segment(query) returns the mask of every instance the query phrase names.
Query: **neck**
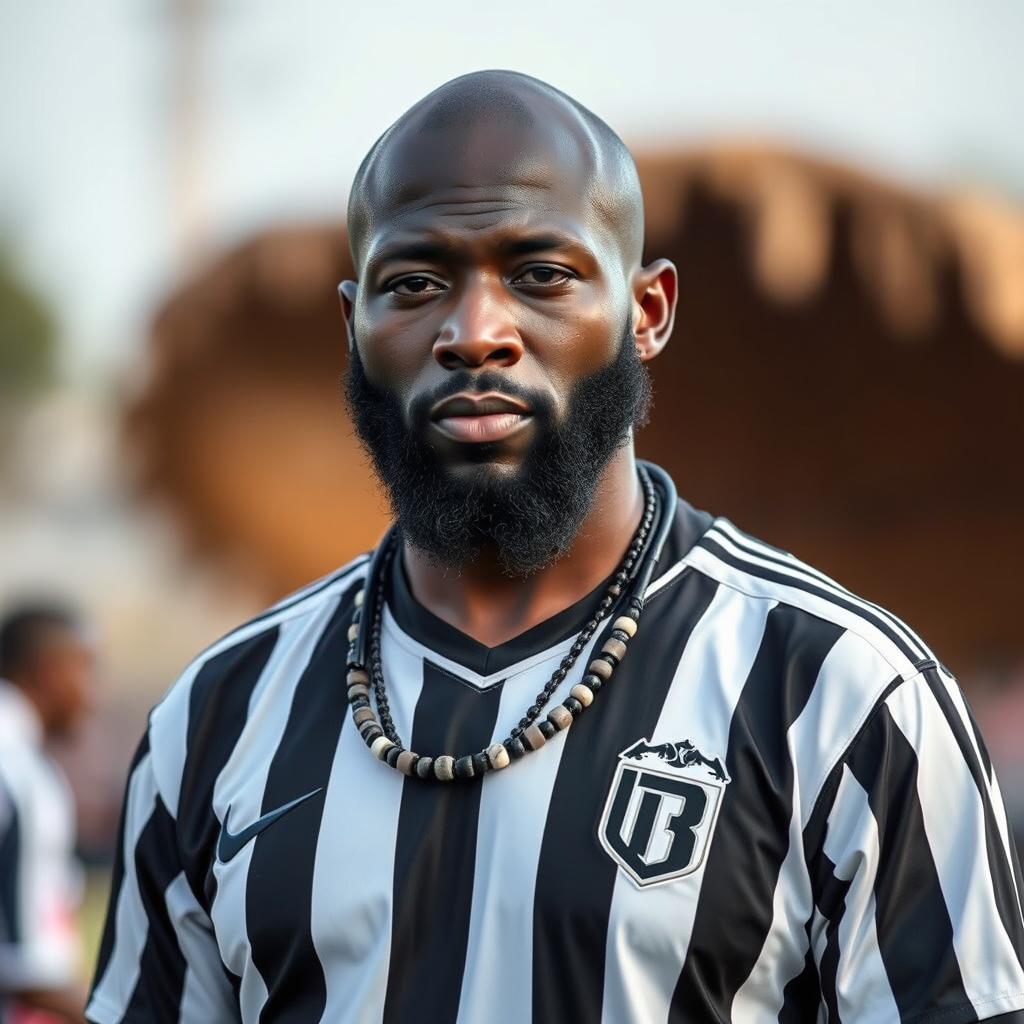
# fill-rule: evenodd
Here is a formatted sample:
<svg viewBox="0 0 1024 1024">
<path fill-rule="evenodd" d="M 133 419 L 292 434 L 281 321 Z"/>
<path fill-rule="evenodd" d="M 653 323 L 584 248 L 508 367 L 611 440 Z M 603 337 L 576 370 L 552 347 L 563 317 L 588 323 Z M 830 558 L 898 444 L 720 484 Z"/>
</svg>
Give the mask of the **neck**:
<svg viewBox="0 0 1024 1024">
<path fill-rule="evenodd" d="M 524 580 L 511 578 L 502 571 L 495 552 L 484 552 L 470 564 L 439 567 L 406 541 L 402 549 L 412 594 L 434 614 L 486 646 L 493 647 L 515 637 L 581 599 L 614 571 L 624 555 L 640 522 L 643 509 L 643 494 L 638 480 L 633 448 L 631 443 L 618 450 L 601 475 L 590 509 L 568 551 L 551 565 Z"/>
</svg>

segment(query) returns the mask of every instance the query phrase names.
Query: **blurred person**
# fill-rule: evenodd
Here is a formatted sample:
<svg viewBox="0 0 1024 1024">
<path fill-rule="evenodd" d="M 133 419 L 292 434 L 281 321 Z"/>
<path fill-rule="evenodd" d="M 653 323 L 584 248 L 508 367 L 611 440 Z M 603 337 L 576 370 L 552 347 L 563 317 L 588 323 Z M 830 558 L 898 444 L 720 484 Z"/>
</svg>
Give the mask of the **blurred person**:
<svg viewBox="0 0 1024 1024">
<path fill-rule="evenodd" d="M 84 1020 L 85 990 L 78 977 L 79 946 L 74 917 L 81 886 L 79 868 L 73 856 L 76 829 L 73 799 L 64 775 L 46 751 L 46 743 L 71 736 L 90 706 L 95 657 L 94 645 L 75 612 L 52 602 L 13 609 L 0 623 L 0 1020 L 7 1024 Z"/>
<path fill-rule="evenodd" d="M 907 625 L 795 559 L 678 499 L 669 476 L 634 457 L 633 434 L 648 414 L 648 362 L 670 339 L 677 300 L 676 269 L 665 259 L 642 263 L 643 205 L 633 160 L 611 128 L 562 92 L 518 73 L 484 71 L 456 79 L 425 97 L 385 132 L 362 163 L 349 200 L 349 235 L 358 279 L 339 286 L 349 337 L 348 401 L 360 437 L 389 496 L 396 520 L 376 550 L 275 605 L 201 653 L 153 712 L 128 778 L 120 854 L 87 1017 L 94 1022 L 153 1021 L 521 1023 L 787 1021 L 1024 1021 L 1024 922 L 1002 805 L 984 748 L 954 679 Z M 665 416 L 686 396 L 665 395 Z"/>
</svg>

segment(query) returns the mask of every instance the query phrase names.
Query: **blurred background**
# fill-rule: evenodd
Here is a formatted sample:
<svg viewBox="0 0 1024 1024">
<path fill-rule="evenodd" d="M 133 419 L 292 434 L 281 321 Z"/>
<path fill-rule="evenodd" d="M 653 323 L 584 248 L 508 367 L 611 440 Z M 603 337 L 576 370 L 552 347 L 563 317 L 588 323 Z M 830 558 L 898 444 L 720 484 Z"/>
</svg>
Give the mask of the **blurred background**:
<svg viewBox="0 0 1024 1024">
<path fill-rule="evenodd" d="M 352 174 L 376 135 L 420 96 L 453 75 L 488 66 L 523 70 L 566 90 L 607 120 L 635 150 L 646 190 L 649 255 L 672 257 L 681 269 L 681 307 L 674 340 L 653 368 L 657 408 L 638 448 L 671 470 L 685 498 L 806 559 L 908 620 L 961 679 L 990 745 L 1017 834 L 1024 839 L 1024 247 L 1024 6 L 1014 0 L 904 0 L 899 4 L 651 1 L 641 7 L 592 1 L 510 7 L 467 1 L 373 4 L 256 0 L 52 0 L 1 6 L 0 107 L 0 606 L 43 593 L 73 599 L 95 624 L 103 647 L 103 689 L 89 726 L 61 753 L 78 801 L 81 853 L 93 867 L 83 920 L 94 937 L 127 763 L 151 706 L 195 652 L 262 606 L 373 544 L 387 516 L 347 423 L 339 391 L 346 350 L 335 286 L 350 270 L 342 215 Z"/>
</svg>

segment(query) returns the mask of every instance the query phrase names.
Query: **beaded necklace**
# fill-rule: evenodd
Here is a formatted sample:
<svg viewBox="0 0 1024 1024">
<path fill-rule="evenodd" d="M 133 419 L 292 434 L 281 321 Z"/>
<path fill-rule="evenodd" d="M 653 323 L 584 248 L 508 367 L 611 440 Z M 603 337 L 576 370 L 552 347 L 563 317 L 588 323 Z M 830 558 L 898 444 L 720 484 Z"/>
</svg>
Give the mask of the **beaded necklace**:
<svg viewBox="0 0 1024 1024">
<path fill-rule="evenodd" d="M 407 776 L 440 782 L 481 778 L 488 772 L 501 769 L 542 746 L 558 732 L 566 730 L 610 680 L 627 651 L 627 646 L 636 633 L 643 608 L 643 595 L 673 518 L 675 493 L 670 478 L 657 467 L 638 462 L 638 470 L 645 496 L 644 512 L 634 537 L 598 606 L 543 689 L 505 740 L 472 754 L 420 755 L 406 748 L 397 733 L 390 712 L 381 662 L 381 640 L 385 585 L 390 565 L 401 539 L 394 526 L 380 544 L 371 562 L 365 586 L 356 594 L 354 616 L 348 630 L 347 695 L 354 723 L 374 757 Z M 631 588 L 625 611 L 615 619 L 598 655 L 592 660 L 580 683 L 573 686 L 568 697 L 537 721 L 552 696 L 623 593 L 628 580 L 638 577 L 638 583 Z M 666 493 L 660 515 L 651 472 L 658 476 Z M 660 519 L 653 544 L 649 543 L 656 519 Z M 376 714 L 370 702 L 371 688 L 377 705 Z M 368 642 L 361 625 L 369 624 Z"/>
</svg>

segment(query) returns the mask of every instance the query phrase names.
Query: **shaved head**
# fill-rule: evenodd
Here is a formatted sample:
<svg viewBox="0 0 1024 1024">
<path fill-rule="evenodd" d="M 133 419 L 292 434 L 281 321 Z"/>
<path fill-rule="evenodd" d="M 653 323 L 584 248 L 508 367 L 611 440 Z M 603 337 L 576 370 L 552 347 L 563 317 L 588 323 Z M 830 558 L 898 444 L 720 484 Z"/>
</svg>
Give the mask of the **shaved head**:
<svg viewBox="0 0 1024 1024">
<path fill-rule="evenodd" d="M 424 97 L 382 134 L 363 161 L 354 180 L 348 208 L 349 237 L 355 266 L 360 269 L 369 241 L 378 225 L 394 215 L 465 192 L 495 189 L 557 205 L 559 190 L 576 199 L 583 198 L 619 244 L 625 268 L 639 264 L 643 242 L 643 207 L 639 181 L 632 156 L 618 135 L 602 120 L 566 94 L 537 79 L 512 71 L 482 71 L 455 78 Z"/>
</svg>

